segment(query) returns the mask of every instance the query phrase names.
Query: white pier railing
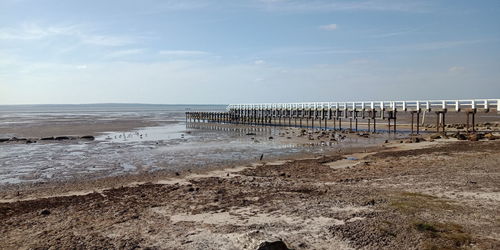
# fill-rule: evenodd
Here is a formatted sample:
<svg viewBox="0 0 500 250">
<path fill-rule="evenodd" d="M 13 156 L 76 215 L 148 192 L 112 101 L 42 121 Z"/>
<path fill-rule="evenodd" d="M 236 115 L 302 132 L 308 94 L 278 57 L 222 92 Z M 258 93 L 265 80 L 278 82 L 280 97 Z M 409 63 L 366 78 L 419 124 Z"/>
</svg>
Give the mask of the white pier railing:
<svg viewBox="0 0 500 250">
<path fill-rule="evenodd" d="M 406 111 L 419 111 L 423 110 L 428 111 L 437 110 L 452 111 L 459 112 L 465 110 L 470 110 L 482 112 L 487 112 L 494 108 L 498 112 L 500 112 L 500 98 L 498 99 L 478 99 L 456 100 L 435 100 L 413 101 L 364 101 L 342 102 L 310 102 L 288 103 L 260 103 L 238 104 L 232 104 L 228 105 L 227 110 L 311 110 L 326 110 L 330 109 L 335 110 L 383 110 Z"/>
</svg>

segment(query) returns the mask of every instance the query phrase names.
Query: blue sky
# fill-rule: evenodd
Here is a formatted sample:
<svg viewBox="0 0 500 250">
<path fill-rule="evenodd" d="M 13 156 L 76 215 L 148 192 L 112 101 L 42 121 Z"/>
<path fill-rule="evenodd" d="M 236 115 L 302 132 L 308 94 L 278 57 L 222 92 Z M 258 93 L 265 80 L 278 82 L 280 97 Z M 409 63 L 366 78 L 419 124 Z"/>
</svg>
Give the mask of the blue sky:
<svg viewBox="0 0 500 250">
<path fill-rule="evenodd" d="M 19 0 L 0 0 L 0 104 L 95 103 L 125 102 L 132 103 L 227 103 L 374 100 L 488 98 L 500 98 L 500 1 L 445 0 L 441 1 L 377 0 L 231 0 L 123 0 L 119 1 Z"/>
</svg>

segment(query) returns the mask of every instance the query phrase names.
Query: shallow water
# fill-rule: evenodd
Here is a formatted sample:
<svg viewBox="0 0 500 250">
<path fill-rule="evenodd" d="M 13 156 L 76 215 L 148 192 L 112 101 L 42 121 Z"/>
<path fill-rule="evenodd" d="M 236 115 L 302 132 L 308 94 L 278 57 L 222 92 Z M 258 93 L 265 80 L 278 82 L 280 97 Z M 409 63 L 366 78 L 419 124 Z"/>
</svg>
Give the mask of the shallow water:
<svg viewBox="0 0 500 250">
<path fill-rule="evenodd" d="M 282 131 L 276 127 L 233 127 L 225 125 L 221 126 L 210 124 L 186 124 L 182 113 L 172 113 L 163 110 L 155 112 L 150 111 L 129 113 L 112 112 L 99 114 L 99 119 L 113 119 L 113 117 L 140 117 L 140 119 L 162 119 L 169 123 L 159 126 L 134 129 L 126 132 L 110 131 L 96 137 L 95 141 L 72 140 L 56 142 L 40 142 L 32 144 L 14 144 L 4 143 L 0 144 L 0 185 L 11 184 L 70 180 L 77 178 L 95 178 L 132 173 L 148 172 L 161 170 L 176 171 L 187 169 L 196 169 L 219 164 L 241 164 L 246 161 L 258 160 L 263 153 L 265 159 L 283 157 L 298 153 L 319 153 L 349 147 L 374 145 L 385 139 L 381 137 L 347 139 L 338 143 L 329 142 L 318 145 L 292 143 L 278 134 Z M 87 118 L 88 112 L 64 115 L 57 113 L 50 117 L 60 116 L 62 120 L 74 121 Z M 42 119 L 39 115 L 31 114 L 21 118 L 27 122 L 36 122 Z M 13 118 L 14 114 L 2 124 L 19 121 Z M 252 132 L 256 135 L 246 135 Z M 274 139 L 268 139 L 271 135 Z"/>
</svg>

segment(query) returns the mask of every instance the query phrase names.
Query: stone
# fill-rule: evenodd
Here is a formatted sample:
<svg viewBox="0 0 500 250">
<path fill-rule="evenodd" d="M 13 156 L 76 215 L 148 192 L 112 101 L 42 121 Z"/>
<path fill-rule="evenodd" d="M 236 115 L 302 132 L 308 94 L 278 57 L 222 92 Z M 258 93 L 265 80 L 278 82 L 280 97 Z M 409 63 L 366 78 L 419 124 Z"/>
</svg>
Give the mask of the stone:
<svg viewBox="0 0 500 250">
<path fill-rule="evenodd" d="M 457 134 L 456 137 L 458 140 L 467 140 L 467 136 L 464 134 Z"/>
<path fill-rule="evenodd" d="M 55 140 L 55 138 L 53 137 L 46 137 L 39 139 L 43 141 L 50 140 Z"/>
<path fill-rule="evenodd" d="M 0 138 L 0 144 L 1 142 L 5 142 L 9 141 L 9 138 Z"/>
<path fill-rule="evenodd" d="M 59 140 L 57 141 L 64 140 L 68 140 L 71 138 L 67 136 L 59 136 L 54 138 L 56 139 L 54 140 Z"/>
<path fill-rule="evenodd" d="M 91 141 L 95 140 L 95 137 L 93 136 L 88 135 L 86 136 L 82 136 L 81 139 L 87 140 L 91 140 Z"/>
<path fill-rule="evenodd" d="M 38 214 L 46 216 L 51 214 L 50 210 L 46 209 L 43 210 L 39 212 L 41 213 Z"/>
<path fill-rule="evenodd" d="M 248 133 L 245 135 L 255 135 L 257 134 L 250 132 L 252 133 Z"/>
<path fill-rule="evenodd" d="M 271 242 L 268 242 L 266 241 L 260 244 L 257 250 L 290 250 L 285 243 L 281 240 L 277 241 Z"/>
<path fill-rule="evenodd" d="M 441 135 L 439 134 L 434 134 L 430 136 L 430 139 L 436 140 L 434 139 L 440 139 L 441 137 Z"/>
<path fill-rule="evenodd" d="M 473 133 L 475 134 L 471 134 L 468 136 L 468 140 L 471 141 L 477 141 L 481 138 L 477 135 L 479 134 Z"/>
<path fill-rule="evenodd" d="M 484 135 L 484 139 L 485 138 L 489 140 L 494 140 L 498 138 L 498 137 L 492 134 L 492 133 L 488 133 Z"/>
</svg>

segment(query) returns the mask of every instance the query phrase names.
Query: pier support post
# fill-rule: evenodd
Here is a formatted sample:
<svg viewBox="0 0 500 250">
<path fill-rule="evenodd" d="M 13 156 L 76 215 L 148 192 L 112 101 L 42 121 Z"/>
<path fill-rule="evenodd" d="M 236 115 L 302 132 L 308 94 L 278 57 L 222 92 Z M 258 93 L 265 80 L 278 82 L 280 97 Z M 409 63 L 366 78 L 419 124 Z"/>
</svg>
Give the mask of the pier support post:
<svg viewBox="0 0 500 250">
<path fill-rule="evenodd" d="M 442 120 L 441 118 L 442 126 L 442 133 L 445 134 L 446 134 L 445 127 L 446 129 L 445 120 L 445 116 L 446 112 L 442 112 L 441 116 Z"/>
<path fill-rule="evenodd" d="M 420 119 L 420 109 L 417 113 L 416 122 L 416 134 L 419 135 Z"/>
<path fill-rule="evenodd" d="M 415 114 L 412 110 L 411 115 L 411 134 L 409 135 L 413 136 L 414 132 L 414 114 Z"/>
<path fill-rule="evenodd" d="M 436 112 L 436 133 L 439 133 L 440 124 L 440 120 L 441 116 L 439 112 Z"/>
<path fill-rule="evenodd" d="M 472 114 L 472 131 L 475 132 L 476 132 L 475 127 L 475 113 L 477 112 L 473 111 Z"/>
<path fill-rule="evenodd" d="M 466 112 L 466 132 L 469 132 L 470 114 L 469 112 Z"/>
</svg>

